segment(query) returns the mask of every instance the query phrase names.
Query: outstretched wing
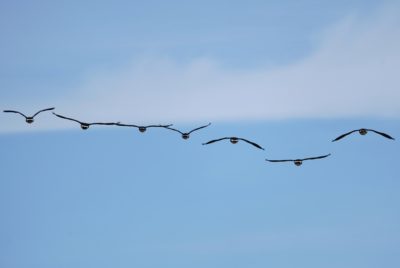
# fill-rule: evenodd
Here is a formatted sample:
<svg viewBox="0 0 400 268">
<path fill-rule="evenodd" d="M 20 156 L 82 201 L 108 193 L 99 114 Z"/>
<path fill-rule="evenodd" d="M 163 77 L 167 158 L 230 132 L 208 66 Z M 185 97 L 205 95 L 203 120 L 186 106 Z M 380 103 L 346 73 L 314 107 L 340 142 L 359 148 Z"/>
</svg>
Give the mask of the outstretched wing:
<svg viewBox="0 0 400 268">
<path fill-rule="evenodd" d="M 385 133 L 370 129 L 368 129 L 366 130 L 374 132 L 380 135 L 389 139 L 395 140 L 394 138 L 389 135 Z"/>
<path fill-rule="evenodd" d="M 153 125 L 143 126 L 147 128 L 153 127 L 157 127 L 168 128 L 174 124 L 162 125 L 158 124 L 160 125 Z"/>
<path fill-rule="evenodd" d="M 265 159 L 266 161 L 273 162 L 292 162 L 295 161 L 291 159 L 279 160 L 273 160 Z"/>
<path fill-rule="evenodd" d="M 183 135 L 184 133 L 179 130 L 175 129 L 176 128 L 167 127 L 165 128 L 179 133 Z"/>
<path fill-rule="evenodd" d="M 118 125 L 118 123 L 112 122 L 105 122 L 107 123 L 103 122 L 95 122 L 93 123 L 88 123 L 88 125 Z"/>
<path fill-rule="evenodd" d="M 312 160 L 325 158 L 331 155 L 332 154 L 328 154 L 326 155 L 319 156 L 315 157 L 312 157 L 301 159 L 302 161 L 307 160 Z"/>
<path fill-rule="evenodd" d="M 258 148 L 262 150 L 266 150 L 265 149 L 256 143 L 253 142 L 242 138 L 237 138 L 240 140 L 242 140 Z"/>
<path fill-rule="evenodd" d="M 56 108 L 54 107 L 50 108 L 47 108 L 39 111 L 35 113 L 32 117 L 34 117 L 40 113 L 46 111 L 54 110 Z"/>
<path fill-rule="evenodd" d="M 212 124 L 210 123 L 208 124 L 194 129 L 187 133 L 190 134 L 193 132 L 201 129 L 209 126 L 210 125 Z"/>
<path fill-rule="evenodd" d="M 230 139 L 230 137 L 225 137 L 223 138 L 222 138 L 211 140 L 205 143 L 202 143 L 202 145 L 206 145 L 216 142 L 226 139 Z"/>
<path fill-rule="evenodd" d="M 85 124 L 85 123 L 75 119 L 67 117 L 57 114 L 53 112 L 52 112 L 53 114 L 60 118 L 68 120 L 74 121 L 81 124 Z"/>
<path fill-rule="evenodd" d="M 22 113 L 18 111 L 12 110 L 5 110 L 2 112 L 9 113 L 16 113 L 21 115 L 26 118 L 28 117 Z"/>
<path fill-rule="evenodd" d="M 131 124 L 126 124 L 116 123 L 117 126 L 130 127 L 137 127 L 138 129 L 139 126 Z"/>
<path fill-rule="evenodd" d="M 348 135 L 353 134 L 351 133 L 355 132 L 359 130 L 353 130 L 349 132 L 341 135 L 339 136 L 333 140 L 331 141 L 333 142 L 337 141 L 343 138 Z"/>
</svg>

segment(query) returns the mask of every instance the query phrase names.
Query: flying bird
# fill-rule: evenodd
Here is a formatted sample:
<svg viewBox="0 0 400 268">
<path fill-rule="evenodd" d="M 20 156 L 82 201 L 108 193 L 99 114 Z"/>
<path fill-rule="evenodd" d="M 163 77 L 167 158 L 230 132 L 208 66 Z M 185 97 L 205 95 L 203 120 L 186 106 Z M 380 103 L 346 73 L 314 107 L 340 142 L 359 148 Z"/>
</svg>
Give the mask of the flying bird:
<svg viewBox="0 0 400 268">
<path fill-rule="evenodd" d="M 209 124 L 202 126 L 199 127 L 191 130 L 192 131 L 187 132 L 183 132 L 179 130 L 172 128 L 168 127 L 166 128 L 180 133 L 183 139 L 189 139 L 191 133 L 193 132 L 209 126 L 210 125 L 212 124 L 210 122 Z"/>
<path fill-rule="evenodd" d="M 146 128 L 158 127 L 167 128 L 171 126 L 172 126 L 172 124 L 164 125 L 154 125 L 142 126 L 131 124 L 124 124 L 118 123 L 115 125 L 119 126 L 130 127 L 134 127 L 138 128 L 138 130 L 142 133 L 143 133 L 148 129 Z"/>
<path fill-rule="evenodd" d="M 294 159 L 278 160 L 272 160 L 266 159 L 266 161 L 273 162 L 294 162 L 295 165 L 298 166 L 302 165 L 303 161 L 309 160 L 313 160 L 325 158 L 331 155 L 332 154 L 328 154 L 326 155 L 319 156 L 315 157 L 312 157 L 300 159 Z"/>
<path fill-rule="evenodd" d="M 88 123 L 84 122 L 71 118 L 60 115 L 53 112 L 53 114 L 60 118 L 72 121 L 79 123 L 81 127 L 83 130 L 87 130 L 91 125 L 115 125 L 118 123 L 100 123 L 102 122 Z"/>
<path fill-rule="evenodd" d="M 360 135 L 365 135 L 369 132 L 368 131 L 376 132 L 375 133 L 380 135 L 384 137 L 389 139 L 394 140 L 394 138 L 389 135 L 385 133 L 381 132 L 372 129 L 368 129 L 362 128 L 361 129 L 353 130 L 347 133 L 343 134 L 339 136 L 333 140 L 331 141 L 333 142 L 337 141 L 353 133 L 358 131 Z"/>
<path fill-rule="evenodd" d="M 233 137 L 225 137 L 223 138 L 211 140 L 205 143 L 203 143 L 203 145 L 207 145 L 212 143 L 227 139 L 229 139 L 232 144 L 236 144 L 240 140 L 244 141 L 260 149 L 265 150 L 264 148 L 257 144 L 253 142 L 243 138 Z"/>
<path fill-rule="evenodd" d="M 34 117 L 38 115 L 40 113 L 46 111 L 54 110 L 55 109 L 53 106 L 52 108 L 48 108 L 41 110 L 37 112 L 32 116 L 27 116 L 24 114 L 18 111 L 12 110 L 5 110 L 2 112 L 9 113 L 16 113 L 22 115 L 24 117 L 25 117 L 26 122 L 30 124 L 34 122 Z"/>
</svg>

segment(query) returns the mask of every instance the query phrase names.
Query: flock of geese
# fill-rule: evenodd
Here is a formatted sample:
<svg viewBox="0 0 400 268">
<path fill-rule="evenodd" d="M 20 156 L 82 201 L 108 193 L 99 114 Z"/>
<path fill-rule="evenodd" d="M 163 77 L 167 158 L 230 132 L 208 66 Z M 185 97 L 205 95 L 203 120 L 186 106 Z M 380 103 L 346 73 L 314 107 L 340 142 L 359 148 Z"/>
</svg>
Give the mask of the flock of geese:
<svg viewBox="0 0 400 268">
<path fill-rule="evenodd" d="M 146 132 L 147 128 L 163 128 L 168 129 L 172 131 L 178 132 L 181 136 L 185 140 L 189 139 L 191 133 L 207 127 L 211 125 L 211 123 L 193 129 L 187 132 L 184 132 L 177 129 L 171 127 L 173 124 L 165 125 L 151 125 L 143 126 L 131 124 L 123 124 L 119 122 L 94 122 L 90 123 L 82 121 L 68 117 L 52 112 L 56 116 L 62 119 L 72 121 L 78 123 L 83 130 L 87 130 L 90 126 L 95 125 L 112 125 L 124 127 L 132 127 L 137 128 L 141 133 Z M 369 132 L 372 132 L 391 140 L 396 140 L 388 134 L 382 132 L 371 129 L 362 128 L 360 129 L 353 130 L 336 137 L 332 142 L 338 141 L 351 134 L 357 132 L 361 135 L 365 135 Z M 201 144 L 207 145 L 224 140 L 229 140 L 233 145 L 241 141 L 245 142 L 253 146 L 258 149 L 265 150 L 263 147 L 256 143 L 246 139 L 237 137 L 224 137 L 222 138 L 214 139 Z M 310 160 L 324 159 L 332 154 L 320 155 L 322 156 L 311 157 L 300 159 L 290 159 L 276 160 L 266 159 L 266 161 L 274 163 L 279 162 L 293 162 L 297 166 L 301 166 L 303 161 Z M 46 111 L 51 111 L 55 109 L 54 107 L 40 110 L 31 116 L 28 116 L 18 111 L 12 110 L 5 110 L 2 112 L 9 113 L 15 113 L 20 115 L 25 118 L 26 123 L 30 124 L 34 122 L 34 118 L 39 114 Z"/>
</svg>

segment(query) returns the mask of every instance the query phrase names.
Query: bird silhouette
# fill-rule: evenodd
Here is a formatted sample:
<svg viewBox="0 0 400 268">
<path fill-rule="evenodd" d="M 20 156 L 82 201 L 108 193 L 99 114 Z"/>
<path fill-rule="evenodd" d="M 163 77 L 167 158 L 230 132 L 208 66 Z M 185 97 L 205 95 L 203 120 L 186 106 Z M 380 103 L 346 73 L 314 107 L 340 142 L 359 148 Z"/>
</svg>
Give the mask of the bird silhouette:
<svg viewBox="0 0 400 268">
<path fill-rule="evenodd" d="M 84 122 L 71 118 L 60 115 L 53 112 L 53 114 L 60 118 L 72 121 L 79 123 L 81 127 L 83 130 L 87 130 L 91 125 L 115 125 L 118 123 L 106 123 L 98 122 L 90 123 Z"/>
<path fill-rule="evenodd" d="M 202 144 L 202 145 L 206 145 L 223 140 L 227 139 L 230 140 L 231 143 L 234 144 L 238 143 L 239 139 L 240 140 L 244 141 L 254 146 L 259 149 L 264 150 L 266 150 L 265 149 L 256 143 L 243 138 L 233 137 L 226 137 L 222 138 L 211 140 L 207 142 Z"/>
<path fill-rule="evenodd" d="M 315 157 L 312 157 L 300 159 L 293 159 L 277 160 L 272 160 L 266 159 L 266 161 L 273 162 L 294 162 L 295 165 L 298 166 L 302 165 L 303 161 L 309 160 L 313 160 L 325 158 L 331 155 L 332 154 L 328 154 L 326 155 L 319 156 Z"/>
<path fill-rule="evenodd" d="M 12 110 L 5 110 L 2 112 L 9 113 L 16 113 L 22 115 L 25 119 L 28 124 L 30 124 L 34 122 L 34 120 L 35 116 L 36 116 L 40 113 L 46 111 L 54 110 L 55 109 L 53 106 L 52 108 L 48 108 L 41 110 L 37 112 L 32 116 L 27 116 L 24 114 L 18 111 Z"/>
<path fill-rule="evenodd" d="M 164 125 L 158 124 L 160 125 L 152 125 L 142 126 L 131 124 L 124 124 L 119 123 L 115 124 L 118 126 L 129 127 L 134 127 L 138 128 L 138 130 L 142 133 L 144 133 L 147 129 L 148 128 L 156 127 L 167 128 L 171 126 L 172 126 L 172 124 Z"/>
<path fill-rule="evenodd" d="M 191 130 L 192 131 L 187 132 L 183 132 L 179 130 L 169 127 L 166 128 L 169 129 L 173 131 L 179 132 L 181 134 L 182 138 L 186 140 L 187 139 L 189 139 L 191 133 L 193 132 L 209 126 L 210 125 L 212 124 L 210 122 L 209 124 L 202 126 L 199 127 Z"/>
<path fill-rule="evenodd" d="M 333 140 L 331 141 L 333 142 L 337 141 L 353 133 L 358 131 L 360 135 L 365 135 L 369 132 L 367 131 L 371 131 L 384 137 L 392 140 L 396 140 L 394 138 L 389 135 L 385 133 L 381 132 L 372 129 L 368 129 L 363 128 L 359 129 L 353 130 L 347 133 L 343 134 L 339 136 Z"/>
</svg>

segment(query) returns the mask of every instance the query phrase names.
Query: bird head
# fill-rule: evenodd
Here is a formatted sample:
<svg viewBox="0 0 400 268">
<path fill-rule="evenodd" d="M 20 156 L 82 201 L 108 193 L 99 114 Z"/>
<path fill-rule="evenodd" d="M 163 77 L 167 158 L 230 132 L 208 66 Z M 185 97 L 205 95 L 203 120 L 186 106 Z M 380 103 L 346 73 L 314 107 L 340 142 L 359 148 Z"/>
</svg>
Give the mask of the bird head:
<svg viewBox="0 0 400 268">
<path fill-rule="evenodd" d="M 231 139 L 230 137 L 230 141 L 232 144 L 236 144 L 238 142 L 238 138 L 236 137 L 232 137 Z"/>
<path fill-rule="evenodd" d="M 294 164 L 297 166 L 301 166 L 303 161 L 299 159 L 295 160 L 294 159 Z"/>
<path fill-rule="evenodd" d="M 89 128 L 89 124 L 81 124 L 81 129 L 86 130 Z"/>
<path fill-rule="evenodd" d="M 366 135 L 367 134 L 367 130 L 363 128 L 359 130 L 359 133 L 362 135 Z"/>
<path fill-rule="evenodd" d="M 34 121 L 33 117 L 26 117 L 26 122 L 29 124 L 33 123 Z"/>
</svg>

